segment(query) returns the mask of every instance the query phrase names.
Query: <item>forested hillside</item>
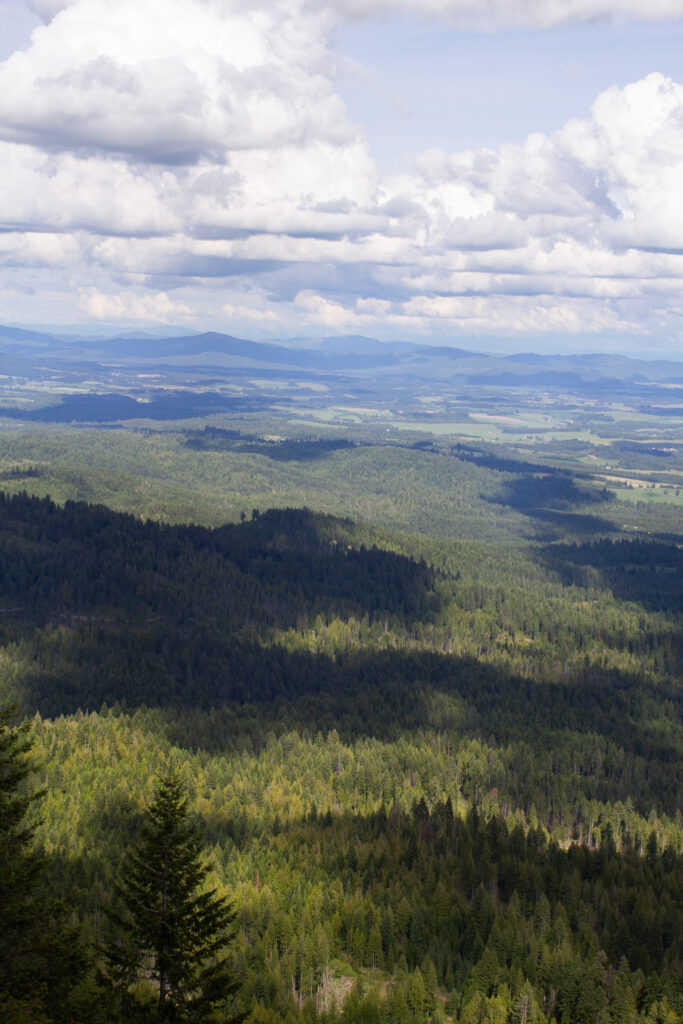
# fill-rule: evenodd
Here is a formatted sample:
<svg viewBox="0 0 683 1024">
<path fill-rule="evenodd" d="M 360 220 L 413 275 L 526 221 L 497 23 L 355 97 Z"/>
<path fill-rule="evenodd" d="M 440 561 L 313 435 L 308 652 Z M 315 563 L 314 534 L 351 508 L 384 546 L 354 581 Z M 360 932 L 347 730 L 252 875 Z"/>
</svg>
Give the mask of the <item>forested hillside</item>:
<svg viewBox="0 0 683 1024">
<path fill-rule="evenodd" d="M 681 548 L 675 537 L 579 537 L 574 541 L 465 541 L 405 533 L 303 509 L 247 510 L 242 522 L 216 527 L 159 523 L 97 505 L 20 495 L 0 495 L 0 701 L 14 701 L 30 722 L 45 796 L 34 813 L 39 846 L 50 856 L 43 885 L 65 896 L 92 962 L 69 995 L 37 1009 L 54 1020 L 116 1020 L 96 971 L 98 951 L 108 939 L 116 868 L 152 795 L 155 773 L 170 755 L 180 770 L 211 861 L 211 882 L 238 907 L 234 970 L 242 982 L 241 1004 L 253 1021 L 415 1024 L 425 1021 L 573 1024 L 682 1020 L 683 824 L 681 817 Z M 558 487 L 572 512 L 576 486 L 560 474 Z M 610 503 L 597 492 L 586 502 Z"/>
</svg>

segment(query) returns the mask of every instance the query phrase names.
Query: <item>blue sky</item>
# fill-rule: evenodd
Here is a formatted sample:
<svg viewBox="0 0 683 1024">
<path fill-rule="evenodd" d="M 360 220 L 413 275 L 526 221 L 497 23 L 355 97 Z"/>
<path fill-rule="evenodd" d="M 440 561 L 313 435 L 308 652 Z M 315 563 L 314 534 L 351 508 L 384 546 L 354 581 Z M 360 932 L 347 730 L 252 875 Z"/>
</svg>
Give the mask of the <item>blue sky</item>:
<svg viewBox="0 0 683 1024">
<path fill-rule="evenodd" d="M 339 50 L 359 66 L 342 75 L 337 85 L 353 121 L 360 122 L 371 141 L 373 153 L 388 170 L 399 170 L 403 159 L 434 145 L 446 149 L 521 143 L 533 132 L 553 132 L 572 117 L 587 117 L 596 95 L 613 85 L 624 86 L 656 70 L 679 82 L 683 77 L 683 19 L 648 23 L 631 19 L 616 24 L 603 22 L 565 26 L 543 31 L 536 29 L 477 32 L 459 30 L 414 16 L 398 16 L 371 23 L 345 24 L 337 32 Z"/>
<path fill-rule="evenodd" d="M 499 349 L 608 350 L 683 357 L 683 2 L 676 0 L 427 0 L 252 0 L 13 0 L 0 1 L 0 323 L 214 329 L 256 338 L 351 333 Z"/>
</svg>

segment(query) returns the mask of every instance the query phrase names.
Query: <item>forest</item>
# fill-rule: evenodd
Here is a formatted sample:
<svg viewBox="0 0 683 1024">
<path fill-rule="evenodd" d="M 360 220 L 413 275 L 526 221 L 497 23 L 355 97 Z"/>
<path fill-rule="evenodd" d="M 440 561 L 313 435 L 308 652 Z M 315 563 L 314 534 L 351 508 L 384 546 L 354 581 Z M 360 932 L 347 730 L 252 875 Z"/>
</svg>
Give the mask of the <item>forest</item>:
<svg viewBox="0 0 683 1024">
<path fill-rule="evenodd" d="M 409 437 L 391 444 L 375 432 L 277 437 L 226 421 L 165 430 L 12 427 L 0 439 L 0 819 L 8 824 L 0 855 L 8 924 L 25 921 L 30 937 L 7 930 L 0 944 L 8 965 L 0 977 L 0 1018 L 15 1024 L 106 1024 L 158 1020 L 248 1021 L 252 1024 L 672 1024 L 683 1020 L 683 864 L 681 679 L 683 675 L 683 532 L 677 505 L 622 502 L 619 491 L 549 451 Z M 207 997 L 157 1009 L 164 971 L 147 965 L 125 974 L 121 928 L 140 881 L 140 855 L 165 792 L 177 784 L 176 802 L 188 815 L 186 865 L 225 931 L 225 949 L 206 944 L 205 960 L 230 975 L 220 997 L 208 998 L 220 971 L 195 984 Z"/>
</svg>

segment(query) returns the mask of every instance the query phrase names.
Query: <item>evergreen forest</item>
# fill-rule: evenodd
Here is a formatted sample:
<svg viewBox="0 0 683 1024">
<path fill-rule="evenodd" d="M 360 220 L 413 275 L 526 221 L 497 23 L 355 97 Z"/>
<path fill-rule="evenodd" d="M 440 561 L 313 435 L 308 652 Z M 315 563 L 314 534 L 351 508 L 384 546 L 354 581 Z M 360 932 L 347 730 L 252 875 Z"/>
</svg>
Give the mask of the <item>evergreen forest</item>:
<svg viewBox="0 0 683 1024">
<path fill-rule="evenodd" d="M 683 1021 L 683 724 L 683 525 L 676 502 L 632 500 L 551 448 L 520 453 L 509 446 L 406 436 L 396 444 L 373 429 L 276 437 L 268 421 L 247 431 L 228 421 L 149 429 L 15 426 L 0 435 L 0 909 L 0 1019 L 8 1024 L 124 1024 L 154 1020 L 304 1024 L 671 1024 Z M 174 960 L 149 915 L 146 886 L 169 834 L 179 853 L 175 877 L 187 916 L 172 924 L 187 944 Z"/>
</svg>

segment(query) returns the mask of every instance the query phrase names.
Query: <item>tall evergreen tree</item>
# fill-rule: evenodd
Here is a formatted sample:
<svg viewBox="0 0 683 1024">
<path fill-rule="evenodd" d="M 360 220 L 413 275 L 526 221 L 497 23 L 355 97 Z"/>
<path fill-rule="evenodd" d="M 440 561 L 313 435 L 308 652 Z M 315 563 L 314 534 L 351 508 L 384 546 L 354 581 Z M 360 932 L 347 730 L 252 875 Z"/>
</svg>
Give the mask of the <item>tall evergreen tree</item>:
<svg viewBox="0 0 683 1024">
<path fill-rule="evenodd" d="M 148 807 L 138 844 L 127 853 L 116 888 L 120 909 L 108 912 L 118 936 L 106 949 L 110 975 L 129 1020 L 149 1017 L 160 1022 L 198 1022 L 210 1019 L 212 1009 L 226 1000 L 240 987 L 224 954 L 233 934 L 231 926 L 237 912 L 228 900 L 203 887 L 209 869 L 202 855 L 202 844 L 196 825 L 189 819 L 185 791 L 176 769 L 169 766 L 160 778 L 152 804 Z M 148 1012 L 129 998 L 131 989 L 140 981 L 152 982 L 154 1009 L 148 1004 Z M 240 1015 L 233 1015 L 231 1020 L 241 1020 Z"/>
<path fill-rule="evenodd" d="M 70 991 L 85 971 L 85 960 L 76 930 L 65 924 L 62 908 L 57 901 L 47 898 L 40 888 L 45 862 L 33 843 L 37 822 L 27 820 L 30 807 L 44 794 L 29 785 L 29 776 L 34 766 L 30 755 L 32 742 L 28 723 L 12 726 L 13 708 L 1 708 L 0 713 L 0 1018 L 28 1024 L 65 1019 L 70 1014 L 67 1005 Z"/>
</svg>

